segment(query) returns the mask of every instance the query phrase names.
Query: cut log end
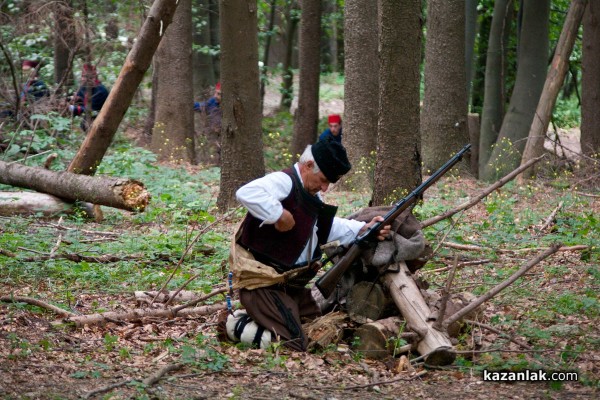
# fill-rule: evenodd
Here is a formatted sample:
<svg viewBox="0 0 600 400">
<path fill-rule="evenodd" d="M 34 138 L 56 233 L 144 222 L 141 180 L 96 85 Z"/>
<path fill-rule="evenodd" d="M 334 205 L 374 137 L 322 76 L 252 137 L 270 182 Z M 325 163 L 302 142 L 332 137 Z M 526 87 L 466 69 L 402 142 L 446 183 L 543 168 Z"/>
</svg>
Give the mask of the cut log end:
<svg viewBox="0 0 600 400">
<path fill-rule="evenodd" d="M 449 365 L 453 363 L 456 357 L 456 353 L 449 347 L 439 347 L 425 357 L 425 363 L 429 365 L 436 366 L 440 366 Z"/>
<path fill-rule="evenodd" d="M 141 182 L 131 180 L 125 183 L 122 188 L 122 195 L 126 206 L 130 209 L 136 211 L 144 211 L 149 203 L 150 199 L 150 195 L 146 190 L 144 186 Z"/>
<path fill-rule="evenodd" d="M 386 299 L 383 290 L 379 284 L 375 284 L 368 282 L 359 282 L 352 287 L 347 297 L 347 303 L 348 313 L 351 319 L 354 321 L 362 324 L 380 319 L 386 303 Z"/>
</svg>

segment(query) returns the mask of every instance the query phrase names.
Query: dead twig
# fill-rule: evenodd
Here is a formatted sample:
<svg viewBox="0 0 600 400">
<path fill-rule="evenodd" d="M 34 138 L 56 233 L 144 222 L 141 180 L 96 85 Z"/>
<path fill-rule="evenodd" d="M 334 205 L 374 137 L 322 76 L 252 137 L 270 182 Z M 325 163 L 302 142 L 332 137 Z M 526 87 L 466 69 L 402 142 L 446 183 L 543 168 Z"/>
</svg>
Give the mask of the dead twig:
<svg viewBox="0 0 600 400">
<path fill-rule="evenodd" d="M 177 313 L 186 308 L 191 307 L 216 295 L 227 292 L 227 288 L 220 288 L 204 296 L 194 300 L 190 301 L 179 306 L 173 308 L 173 313 Z"/>
<path fill-rule="evenodd" d="M 112 390 L 126 385 L 134 381 L 133 379 L 129 379 L 127 380 L 121 381 L 116 383 L 99 388 L 86 393 L 86 394 L 82 395 L 83 400 L 84 399 L 88 399 L 98 394 L 104 393 Z"/>
<path fill-rule="evenodd" d="M 469 266 L 480 265 L 485 264 L 491 262 L 491 260 L 489 259 L 481 259 L 483 260 L 465 261 L 467 262 L 457 263 L 459 264 L 455 268 L 460 269 Z M 423 270 L 419 271 L 422 273 L 434 273 L 443 272 L 451 269 L 455 267 L 453 266 L 447 266 L 449 267 L 444 267 L 436 269 L 423 271 Z"/>
<path fill-rule="evenodd" d="M 173 371 L 176 371 L 184 367 L 184 364 L 180 363 L 176 363 L 174 364 L 170 364 L 165 366 L 153 374 L 143 380 L 142 383 L 147 386 L 151 386 L 157 383 L 167 374 Z"/>
<path fill-rule="evenodd" d="M 516 344 L 522 347 L 527 350 L 531 350 L 532 348 L 528 344 L 524 343 L 505 333 L 489 325 L 475 321 L 471 320 L 465 320 L 465 322 L 472 324 L 484 329 L 488 330 L 501 336 L 506 338 Z"/>
<path fill-rule="evenodd" d="M 152 386 L 160 381 L 164 376 L 170 372 L 175 371 L 180 369 L 185 365 L 180 363 L 166 365 L 155 373 L 142 380 L 142 383 L 147 387 Z M 96 395 L 107 392 L 112 390 L 129 384 L 135 381 L 135 379 L 130 379 L 122 381 L 116 383 L 92 390 L 93 391 L 88 392 L 81 397 L 84 399 L 88 399 Z"/>
<path fill-rule="evenodd" d="M 41 300 L 29 297 L 19 296 L 0 296 L 0 302 L 11 303 L 24 303 L 40 307 L 51 311 L 61 316 L 69 317 L 76 316 L 76 314 L 66 310 L 60 308 L 45 302 Z"/>
<path fill-rule="evenodd" d="M 181 287 L 177 289 L 171 297 L 169 297 L 165 303 L 165 307 L 171 304 L 173 300 L 185 287 L 199 276 L 202 274 L 198 273 L 191 277 L 185 282 L 181 285 Z M 154 300 L 159 296 L 155 296 L 152 300 L 150 304 L 155 301 Z"/>
<path fill-rule="evenodd" d="M 437 320 L 434 322 L 433 327 L 434 328 L 441 331 L 443 329 L 442 326 L 444 320 L 444 316 L 446 311 L 447 302 L 450 296 L 451 289 L 458 263 L 458 256 L 455 256 L 453 267 L 450 271 L 447 279 L 446 284 L 442 292 L 442 297 Z"/>
<path fill-rule="evenodd" d="M 472 207 L 478 203 L 494 191 L 509 182 L 525 170 L 545 157 L 545 155 L 532 159 L 496 182 L 487 188 L 472 200 L 465 203 L 440 215 L 426 220 L 421 223 L 422 228 L 427 227 L 447 218 L 461 211 Z"/>
<path fill-rule="evenodd" d="M 552 224 L 555 220 L 556 215 L 563 205 L 563 204 L 562 200 L 558 205 L 546 219 L 543 225 L 539 228 L 538 232 L 541 233 Z"/>
<path fill-rule="evenodd" d="M 164 290 L 175 274 L 183 262 L 183 261 L 194 245 L 200 238 L 204 234 L 211 228 L 220 222 L 228 218 L 240 208 L 241 208 L 241 204 L 239 206 L 229 212 L 218 219 L 209 224 L 203 228 L 198 233 L 185 249 L 177 264 L 173 270 L 169 277 L 157 293 L 157 295 L 151 302 L 150 305 L 151 305 L 156 301 L 156 297 Z"/>
<path fill-rule="evenodd" d="M 544 248 L 534 247 L 529 248 L 513 249 L 495 249 L 488 247 L 479 246 L 475 245 L 461 244 L 450 242 L 443 242 L 443 245 L 446 247 L 452 248 L 460 250 L 473 251 L 477 251 L 481 252 L 486 251 L 493 251 L 499 253 L 509 253 L 528 252 L 535 251 L 544 250 Z M 586 245 L 575 245 L 573 246 L 563 246 L 558 249 L 558 252 L 587 250 L 590 247 Z"/>
<path fill-rule="evenodd" d="M 549 248 L 527 263 L 507 279 L 493 288 L 485 294 L 479 297 L 468 305 L 448 318 L 444 322 L 444 327 L 446 328 L 451 324 L 459 320 L 471 312 L 482 304 L 496 295 L 515 281 L 533 267 L 549 256 L 557 252 L 561 245 L 560 243 L 555 243 Z"/>
<path fill-rule="evenodd" d="M 50 259 L 54 259 L 55 258 L 55 254 L 58 249 L 59 248 L 62 241 L 62 232 L 60 232 L 57 241 L 55 245 L 51 250 L 49 256 Z M 59 227 L 62 223 L 63 219 L 62 215 L 59 219 L 58 223 Z"/>
</svg>

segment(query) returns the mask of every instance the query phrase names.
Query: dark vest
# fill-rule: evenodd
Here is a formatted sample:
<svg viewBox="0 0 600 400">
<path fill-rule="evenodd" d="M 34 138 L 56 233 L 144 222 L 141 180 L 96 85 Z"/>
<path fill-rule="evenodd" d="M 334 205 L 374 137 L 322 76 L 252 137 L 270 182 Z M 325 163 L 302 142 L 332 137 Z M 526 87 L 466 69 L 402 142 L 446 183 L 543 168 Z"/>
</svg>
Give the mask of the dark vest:
<svg viewBox="0 0 600 400">
<path fill-rule="evenodd" d="M 313 227 L 316 223 L 318 228 L 317 235 L 319 245 L 326 243 L 329 235 L 337 207 L 325 204 L 316 196 L 310 195 L 304 188 L 294 168 L 290 168 L 282 171 L 292 178 L 292 189 L 287 197 L 281 201 L 282 206 L 291 213 L 295 221 L 294 227 L 286 232 L 277 231 L 272 224 L 265 224 L 261 227 L 262 220 L 255 217 L 248 212 L 241 226 L 242 232 L 237 243 L 250 251 L 258 261 L 274 267 L 280 273 L 302 266 L 294 263 L 300 257 L 312 235 Z M 320 259 L 321 251 L 318 245 L 311 260 Z"/>
</svg>

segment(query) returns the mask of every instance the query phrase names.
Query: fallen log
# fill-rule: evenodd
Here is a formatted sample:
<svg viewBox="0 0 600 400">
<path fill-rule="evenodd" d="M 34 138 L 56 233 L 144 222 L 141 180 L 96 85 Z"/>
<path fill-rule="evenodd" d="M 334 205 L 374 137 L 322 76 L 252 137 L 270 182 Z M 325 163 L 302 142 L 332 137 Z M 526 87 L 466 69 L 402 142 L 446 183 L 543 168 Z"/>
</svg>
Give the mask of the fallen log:
<svg viewBox="0 0 600 400">
<path fill-rule="evenodd" d="M 456 357 L 453 351 L 451 342 L 446 332 L 439 331 L 433 328 L 432 314 L 420 291 L 412 277 L 408 268 L 404 262 L 397 262 L 398 272 L 387 272 L 384 277 L 384 282 L 401 313 L 407 322 L 407 328 L 417 333 L 420 337 L 417 347 L 417 351 L 424 357 L 427 364 L 434 365 L 447 365 L 452 363 Z"/>
<path fill-rule="evenodd" d="M 192 308 L 188 308 L 177 311 L 174 309 L 135 309 L 123 312 L 109 312 L 85 315 L 70 316 L 60 321 L 54 322 L 53 325 L 60 325 L 74 323 L 77 328 L 94 325 L 101 325 L 108 322 L 123 321 L 134 321 L 149 317 L 160 318 L 170 318 L 196 316 L 212 314 L 227 308 L 226 303 L 218 303 L 216 304 Z"/>
<path fill-rule="evenodd" d="M 74 211 L 73 203 L 67 202 L 55 196 L 43 193 L 31 192 L 0 192 L 0 216 L 27 215 L 41 215 L 45 217 L 51 217 L 58 214 L 73 213 Z M 91 209 L 83 208 L 87 215 L 91 215 Z"/>
<path fill-rule="evenodd" d="M 77 174 L 64 171 L 59 172 L 47 170 L 43 168 L 30 167 L 19 164 L 0 162 L 0 183 L 30 189 L 55 196 L 68 201 L 82 201 L 132 211 L 143 211 L 150 201 L 150 195 L 141 182 L 124 178 L 104 177 L 95 177 Z"/>
</svg>

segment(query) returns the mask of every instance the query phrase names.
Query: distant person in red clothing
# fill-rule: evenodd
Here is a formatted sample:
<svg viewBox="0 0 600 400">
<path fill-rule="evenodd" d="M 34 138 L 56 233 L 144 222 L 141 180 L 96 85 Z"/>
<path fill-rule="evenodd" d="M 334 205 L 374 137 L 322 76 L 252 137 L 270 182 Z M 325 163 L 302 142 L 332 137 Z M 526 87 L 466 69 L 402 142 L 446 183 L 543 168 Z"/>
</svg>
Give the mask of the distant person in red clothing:
<svg viewBox="0 0 600 400">
<path fill-rule="evenodd" d="M 342 140 L 342 121 L 340 115 L 334 114 L 328 116 L 328 120 L 329 128 L 324 131 L 319 137 L 319 141 L 326 140 L 333 140 L 341 144 Z"/>
</svg>

